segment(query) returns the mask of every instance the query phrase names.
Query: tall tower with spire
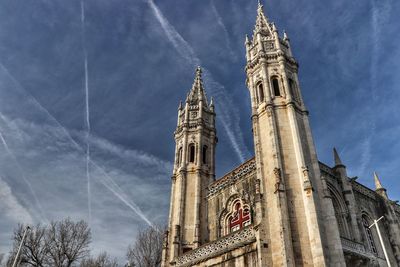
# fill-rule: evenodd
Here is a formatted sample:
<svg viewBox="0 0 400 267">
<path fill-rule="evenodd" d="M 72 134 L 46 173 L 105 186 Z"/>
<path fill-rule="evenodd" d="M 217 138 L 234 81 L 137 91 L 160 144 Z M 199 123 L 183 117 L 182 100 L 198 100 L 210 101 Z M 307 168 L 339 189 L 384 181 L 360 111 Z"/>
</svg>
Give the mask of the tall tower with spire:
<svg viewBox="0 0 400 267">
<path fill-rule="evenodd" d="M 400 264 L 400 205 L 390 200 L 376 173 L 375 178 L 376 190 L 372 190 L 356 181 L 356 177 L 350 178 L 338 152 L 334 149 L 334 166 L 330 167 L 318 160 L 309 123 L 308 113 L 302 97 L 298 76 L 298 64 L 292 53 L 289 38 L 285 32 L 281 37 L 277 28 L 264 14 L 263 7 L 259 1 L 255 28 L 251 38 L 246 36 L 246 84 L 250 93 L 252 127 L 254 143 L 254 157 L 247 160 L 220 178 L 215 180 L 215 147 L 217 143 L 214 106 L 212 100 L 208 103 L 201 76 L 201 69 L 197 68 L 193 85 L 184 103 L 179 105 L 177 126 L 174 136 L 176 144 L 172 182 L 168 230 L 165 234 L 161 267 L 207 266 L 222 267 L 226 266 L 245 267 L 286 266 L 387 266 L 388 262 Z M 376 230 L 369 227 L 375 218 L 385 217 L 382 227 L 382 240 L 378 239 Z M 381 242 L 385 244 L 389 257 L 385 260 Z"/>
<path fill-rule="evenodd" d="M 172 178 L 172 184 L 168 233 L 167 239 L 168 247 L 164 247 L 164 260 L 173 259 L 183 253 L 198 247 L 208 239 L 206 211 L 206 205 L 204 201 L 207 186 L 215 180 L 215 148 L 217 141 L 215 123 L 215 116 L 213 100 L 209 104 L 205 92 L 202 79 L 202 71 L 200 67 L 197 67 L 194 81 L 191 89 L 188 94 L 184 105 L 180 104 L 178 110 L 178 118 L 176 130 L 174 134 L 176 145 L 175 160 Z"/>
<path fill-rule="evenodd" d="M 344 260 L 332 204 L 323 197 L 323 186 L 308 117 L 308 112 L 302 99 L 298 77 L 298 65 L 292 54 L 289 39 L 286 33 L 280 38 L 276 25 L 268 20 L 263 11 L 263 7 L 259 2 L 256 23 L 252 38 L 247 37 L 245 42 L 247 61 L 246 69 L 247 79 L 246 83 L 251 95 L 252 120 L 257 170 L 257 177 L 261 182 L 261 189 L 265 197 L 262 203 L 265 213 L 261 222 L 264 233 L 260 238 L 269 240 L 271 245 L 268 255 L 263 261 L 264 266 L 344 266 Z"/>
</svg>

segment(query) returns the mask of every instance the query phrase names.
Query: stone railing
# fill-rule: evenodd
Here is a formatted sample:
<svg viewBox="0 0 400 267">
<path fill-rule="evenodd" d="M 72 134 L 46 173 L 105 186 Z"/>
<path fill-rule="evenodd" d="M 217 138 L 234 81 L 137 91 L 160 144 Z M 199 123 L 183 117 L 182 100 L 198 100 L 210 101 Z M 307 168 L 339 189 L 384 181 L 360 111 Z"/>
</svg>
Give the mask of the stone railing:
<svg viewBox="0 0 400 267">
<path fill-rule="evenodd" d="M 366 250 L 363 244 L 341 237 L 341 241 L 343 249 L 345 252 L 349 252 L 354 254 L 361 255 L 365 257 L 369 258 L 373 255 L 370 252 L 366 251 Z"/>
<path fill-rule="evenodd" d="M 252 158 L 236 168 L 232 171 L 225 175 L 221 178 L 217 180 L 208 187 L 208 192 L 207 197 L 210 197 L 226 187 L 233 184 L 237 181 L 249 175 L 254 174 L 256 169 L 256 165 L 255 158 Z"/>
<path fill-rule="evenodd" d="M 224 253 L 228 252 L 237 248 L 251 243 L 255 241 L 255 234 L 253 226 L 248 226 L 239 231 L 232 233 L 228 235 L 210 243 L 204 245 L 198 248 L 188 252 L 176 258 L 175 266 L 180 267 L 191 266 L 197 263 Z"/>
</svg>

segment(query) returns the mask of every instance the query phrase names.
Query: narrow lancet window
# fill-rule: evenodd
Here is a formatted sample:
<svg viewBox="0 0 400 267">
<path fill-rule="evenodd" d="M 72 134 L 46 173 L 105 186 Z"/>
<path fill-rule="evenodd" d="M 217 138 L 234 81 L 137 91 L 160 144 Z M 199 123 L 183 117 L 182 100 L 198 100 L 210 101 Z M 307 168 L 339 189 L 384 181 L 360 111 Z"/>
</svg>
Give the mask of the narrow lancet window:
<svg viewBox="0 0 400 267">
<path fill-rule="evenodd" d="M 370 250 L 371 251 L 376 254 L 377 252 L 377 251 L 373 236 L 371 229 L 370 227 L 369 229 L 370 224 L 369 224 L 368 220 L 365 215 L 362 218 L 362 222 L 364 227 L 366 238 L 367 239 Z"/>
<path fill-rule="evenodd" d="M 208 148 L 205 144 L 203 147 L 202 160 L 203 164 L 206 164 L 207 162 L 207 152 Z"/>
<path fill-rule="evenodd" d="M 264 90 L 263 85 L 260 81 L 260 84 L 259 82 L 257 86 L 258 94 L 258 102 L 260 103 L 264 101 Z"/>
<path fill-rule="evenodd" d="M 177 162 L 178 166 L 180 166 L 182 162 L 182 147 L 180 147 L 178 151 L 178 157 Z"/>
<path fill-rule="evenodd" d="M 281 92 L 280 91 L 278 77 L 274 76 L 271 80 L 272 80 L 272 85 L 274 93 L 274 96 L 281 96 Z"/>
<path fill-rule="evenodd" d="M 194 144 L 190 144 L 189 147 L 189 162 L 194 163 L 195 161 L 195 148 Z"/>
<path fill-rule="evenodd" d="M 290 93 L 293 99 L 297 100 L 299 99 L 298 97 L 297 90 L 295 82 L 291 79 L 289 78 L 288 80 Z"/>
</svg>

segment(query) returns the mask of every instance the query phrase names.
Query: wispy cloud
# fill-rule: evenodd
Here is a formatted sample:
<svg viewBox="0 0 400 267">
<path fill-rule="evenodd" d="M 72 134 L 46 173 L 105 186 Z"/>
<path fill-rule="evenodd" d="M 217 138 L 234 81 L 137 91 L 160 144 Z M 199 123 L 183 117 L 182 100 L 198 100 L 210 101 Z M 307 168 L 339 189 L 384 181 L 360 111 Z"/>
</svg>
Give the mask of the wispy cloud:
<svg viewBox="0 0 400 267">
<path fill-rule="evenodd" d="M 91 221 L 91 187 L 90 164 L 90 141 L 89 143 L 91 130 L 90 118 L 89 95 L 89 88 L 88 65 L 88 61 L 86 43 L 85 19 L 85 9 L 84 0 L 81 0 L 81 16 L 82 38 L 82 44 L 84 60 L 83 59 L 84 65 L 84 78 L 85 100 L 85 115 L 86 137 L 86 171 L 87 183 L 88 205 L 88 209 L 89 225 Z"/>
<path fill-rule="evenodd" d="M 370 105 L 375 106 L 378 99 L 377 91 L 378 85 L 378 78 L 380 69 L 379 64 L 381 41 L 381 33 L 384 26 L 385 25 L 391 9 L 391 5 L 390 0 L 379 1 L 371 0 L 371 27 L 372 43 L 370 67 L 370 88 L 371 94 Z M 361 163 L 358 172 L 363 175 L 371 162 L 371 140 L 375 137 L 376 131 L 376 115 L 374 109 L 369 109 L 368 112 L 369 122 L 367 126 L 364 130 L 367 135 L 362 144 L 361 156 L 360 161 Z"/>
<path fill-rule="evenodd" d="M 21 222 L 29 224 L 33 224 L 33 219 L 30 213 L 18 200 L 13 194 L 11 189 L 9 185 L 0 177 L 0 213 L 5 216 L 11 219 L 16 223 Z"/>
<path fill-rule="evenodd" d="M 11 157 L 15 164 L 19 172 L 19 173 L 23 180 L 29 190 L 30 193 L 33 198 L 35 203 L 38 210 L 38 213 L 34 213 L 36 214 L 40 214 L 39 219 L 39 220 L 43 221 L 47 221 L 43 208 L 37 196 L 37 195 L 30 182 L 27 178 L 24 171 L 21 166 L 15 155 L 9 147 L 2 133 L 2 130 L 0 130 L 0 138 L 1 142 L 4 147 L 7 154 Z M 1 115 L 2 119 L 3 118 L 5 116 Z"/>
<path fill-rule="evenodd" d="M 229 39 L 229 34 L 221 16 L 218 11 L 215 5 L 214 0 L 212 0 L 211 3 L 211 9 L 216 18 L 218 24 L 221 28 L 223 32 L 227 48 L 229 52 L 230 57 L 235 61 L 237 60 L 237 56 L 234 52 L 232 48 L 231 43 Z"/>
<path fill-rule="evenodd" d="M 140 218 L 144 220 L 147 224 L 152 225 L 151 221 L 150 221 L 139 207 L 126 195 L 110 175 L 100 166 L 95 162 L 91 160 L 89 163 L 105 175 L 99 181 L 108 189 L 123 203 L 135 212 Z M 31 95 L 24 89 L 21 85 L 9 72 L 0 62 L 2 68 L 8 75 L 12 80 L 16 86 L 17 90 L 22 90 L 29 99 L 34 105 L 38 109 L 45 112 L 49 120 L 55 123 L 55 127 L 61 129 L 64 134 L 64 138 L 65 138 L 79 151 L 84 151 L 80 145 L 72 138 L 70 134 L 61 124 L 55 117 L 51 115 L 49 111 L 45 108 Z"/>
<path fill-rule="evenodd" d="M 217 112 L 223 127 L 240 162 L 242 162 L 251 155 L 244 142 L 242 132 L 239 124 L 240 118 L 231 98 L 227 93 L 225 87 L 214 79 L 211 73 L 205 68 L 204 68 L 206 87 L 210 90 L 216 101 Z M 169 22 L 162 13 L 153 0 L 148 0 L 147 2 L 152 10 L 164 31 L 167 37 L 167 38 L 181 56 L 189 62 L 193 69 L 196 65 L 201 65 L 201 62 L 191 46 L 177 31 Z"/>
</svg>

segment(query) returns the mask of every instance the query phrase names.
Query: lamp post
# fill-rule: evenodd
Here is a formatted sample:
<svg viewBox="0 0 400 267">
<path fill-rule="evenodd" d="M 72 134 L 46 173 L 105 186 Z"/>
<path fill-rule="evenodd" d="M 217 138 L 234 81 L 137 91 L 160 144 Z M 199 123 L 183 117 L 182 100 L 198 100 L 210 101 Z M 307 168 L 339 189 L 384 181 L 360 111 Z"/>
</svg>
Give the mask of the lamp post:
<svg viewBox="0 0 400 267">
<path fill-rule="evenodd" d="M 379 221 L 385 217 L 383 216 L 381 216 L 378 220 L 374 220 L 374 224 L 373 222 L 369 227 L 370 228 L 375 225 L 377 230 L 378 236 L 383 250 L 388 267 L 392 267 L 391 266 L 386 250 L 382 237 L 380 231 L 378 224 Z"/>
<path fill-rule="evenodd" d="M 27 226 L 24 232 L 21 242 L 17 251 L 17 253 L 14 260 L 12 267 L 16 267 L 17 265 L 18 260 L 20 251 L 22 247 L 22 246 L 24 243 L 26 236 L 27 233 L 30 228 L 31 227 Z"/>
</svg>

